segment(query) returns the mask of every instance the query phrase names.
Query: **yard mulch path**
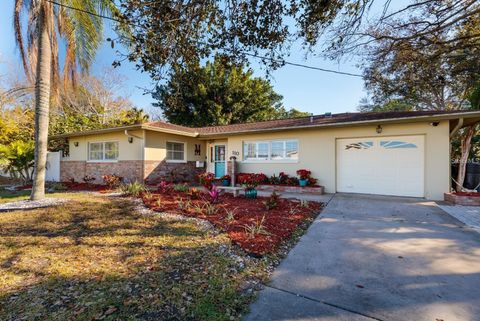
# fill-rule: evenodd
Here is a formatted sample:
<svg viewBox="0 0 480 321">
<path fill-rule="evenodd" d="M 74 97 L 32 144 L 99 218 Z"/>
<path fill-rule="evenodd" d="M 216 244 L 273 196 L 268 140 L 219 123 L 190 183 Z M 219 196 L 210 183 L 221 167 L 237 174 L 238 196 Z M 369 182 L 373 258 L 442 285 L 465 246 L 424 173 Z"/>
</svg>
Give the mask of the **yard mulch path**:
<svg viewBox="0 0 480 321">
<path fill-rule="evenodd" d="M 253 256 L 262 256 L 275 251 L 284 240 L 288 239 L 302 222 L 318 214 L 324 204 L 310 201 L 302 206 L 299 200 L 279 199 L 276 208 L 266 210 L 264 203 L 268 198 L 263 196 L 256 199 L 248 199 L 242 196 L 236 197 L 230 194 L 223 194 L 215 206 L 218 211 L 214 214 L 206 214 L 206 210 L 200 210 L 209 204 L 204 194 L 196 199 L 191 199 L 185 193 L 177 192 L 170 193 L 155 193 L 144 195 L 143 200 L 146 206 L 155 211 L 173 213 L 199 218 L 207 220 L 228 234 L 231 240 Z M 248 229 L 252 227 L 261 225 L 261 231 L 253 234 Z M 184 208 L 180 209 L 178 204 L 180 199 L 189 205 Z M 229 212 L 233 214 L 233 219 L 227 219 Z"/>
</svg>

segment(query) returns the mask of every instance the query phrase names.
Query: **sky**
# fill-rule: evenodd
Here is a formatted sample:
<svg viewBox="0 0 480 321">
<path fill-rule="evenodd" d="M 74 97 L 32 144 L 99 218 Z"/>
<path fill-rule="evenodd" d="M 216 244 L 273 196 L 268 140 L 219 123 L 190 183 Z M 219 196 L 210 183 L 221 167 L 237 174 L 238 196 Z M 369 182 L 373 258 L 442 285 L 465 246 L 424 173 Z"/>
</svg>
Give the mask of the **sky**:
<svg viewBox="0 0 480 321">
<path fill-rule="evenodd" d="M 276 92 L 284 97 L 283 103 L 287 109 L 294 108 L 315 114 L 321 114 L 327 112 L 337 113 L 339 112 L 356 111 L 360 99 L 367 96 L 362 79 L 358 77 L 354 77 L 329 73 L 297 67 L 287 65 L 271 73 L 270 80 Z M 19 51 L 15 44 L 13 26 L 13 0 L 1 0 L 0 5 L 0 75 L 7 73 L 12 67 L 19 72 L 23 72 L 19 59 Z M 152 110 L 151 103 L 155 100 L 148 94 L 144 94 L 143 88 L 152 88 L 153 84 L 147 73 L 143 73 L 136 69 L 133 63 L 126 61 L 116 71 L 125 78 L 125 85 L 120 94 L 128 96 L 135 105 L 148 111 Z M 299 63 L 322 68 L 361 74 L 361 70 L 356 69 L 354 62 L 339 63 L 316 57 L 305 59 L 305 53 L 300 50 L 292 50 L 292 54 L 285 60 L 290 62 Z M 91 68 L 91 73 L 95 75 L 109 67 L 115 59 L 118 48 L 112 49 L 107 41 L 102 45 Z M 260 68 L 257 61 L 253 60 L 252 65 L 255 76 L 264 77 L 266 72 Z M 113 34 L 110 25 L 106 21 L 105 28 L 105 38 Z"/>
</svg>

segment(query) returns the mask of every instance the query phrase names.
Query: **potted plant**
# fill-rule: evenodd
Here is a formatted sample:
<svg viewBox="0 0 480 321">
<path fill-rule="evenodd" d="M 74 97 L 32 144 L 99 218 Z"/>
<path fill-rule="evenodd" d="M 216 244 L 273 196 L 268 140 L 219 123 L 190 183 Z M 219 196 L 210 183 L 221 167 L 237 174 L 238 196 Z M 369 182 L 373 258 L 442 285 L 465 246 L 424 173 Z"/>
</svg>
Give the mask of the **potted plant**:
<svg viewBox="0 0 480 321">
<path fill-rule="evenodd" d="M 299 177 L 299 184 L 302 188 L 303 187 L 307 186 L 311 173 L 311 171 L 304 169 L 300 169 L 296 172 Z"/>
<path fill-rule="evenodd" d="M 229 175 L 225 175 L 221 177 L 222 186 L 229 186 L 231 181 L 231 176 Z"/>
<path fill-rule="evenodd" d="M 210 190 L 212 188 L 213 182 L 215 177 L 213 173 L 207 172 L 205 173 L 199 174 L 198 177 L 199 183 L 204 186 L 207 190 Z"/>
<path fill-rule="evenodd" d="M 253 174 L 248 177 L 243 184 L 245 189 L 245 197 L 247 198 L 256 199 L 257 197 L 257 192 L 256 187 L 258 186 L 259 182 L 257 175 Z"/>
</svg>

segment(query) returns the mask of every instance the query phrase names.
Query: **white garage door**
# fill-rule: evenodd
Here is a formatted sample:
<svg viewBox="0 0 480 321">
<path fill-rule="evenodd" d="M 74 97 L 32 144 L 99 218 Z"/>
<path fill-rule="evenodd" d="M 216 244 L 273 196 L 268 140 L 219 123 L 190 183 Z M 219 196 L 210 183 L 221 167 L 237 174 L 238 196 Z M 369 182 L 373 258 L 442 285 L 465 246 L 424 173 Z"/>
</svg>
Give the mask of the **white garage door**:
<svg viewBox="0 0 480 321">
<path fill-rule="evenodd" d="M 424 136 L 396 136 L 394 137 L 343 139 L 337 140 L 337 191 L 343 192 L 421 197 L 424 197 Z"/>
</svg>

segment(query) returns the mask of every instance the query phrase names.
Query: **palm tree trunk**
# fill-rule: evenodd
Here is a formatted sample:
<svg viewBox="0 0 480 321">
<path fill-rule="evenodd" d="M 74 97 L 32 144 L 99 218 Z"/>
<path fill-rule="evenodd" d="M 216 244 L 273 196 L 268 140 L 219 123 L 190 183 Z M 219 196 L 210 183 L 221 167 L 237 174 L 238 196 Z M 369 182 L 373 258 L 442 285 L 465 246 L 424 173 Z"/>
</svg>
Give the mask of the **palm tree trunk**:
<svg viewBox="0 0 480 321">
<path fill-rule="evenodd" d="M 475 133 L 475 125 L 470 125 L 472 126 L 467 127 L 461 140 L 461 154 L 459 163 L 458 168 L 458 173 L 456 182 L 456 186 L 455 190 L 458 192 L 462 192 L 465 178 L 466 170 L 466 166 L 468 161 L 472 138 Z"/>
<path fill-rule="evenodd" d="M 49 109 L 50 99 L 51 60 L 51 45 L 49 37 L 49 33 L 46 22 L 46 16 L 45 8 L 42 4 L 39 14 L 38 21 L 37 19 L 39 33 L 38 36 L 38 57 L 36 75 L 35 102 L 35 159 L 33 181 L 32 192 L 30 198 L 32 200 L 38 200 L 44 198 L 45 194 L 45 184 L 46 164 L 48 137 Z"/>
</svg>

